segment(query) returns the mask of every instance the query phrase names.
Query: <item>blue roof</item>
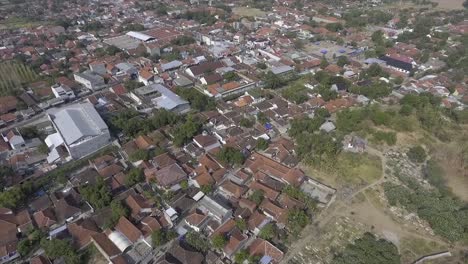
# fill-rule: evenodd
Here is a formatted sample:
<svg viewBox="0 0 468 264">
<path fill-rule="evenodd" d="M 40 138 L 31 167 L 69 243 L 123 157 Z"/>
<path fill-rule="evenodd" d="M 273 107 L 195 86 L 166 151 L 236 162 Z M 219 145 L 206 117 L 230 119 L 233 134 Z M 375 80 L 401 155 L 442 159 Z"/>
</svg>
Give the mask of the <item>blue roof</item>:
<svg viewBox="0 0 468 264">
<path fill-rule="evenodd" d="M 265 126 L 265 128 L 269 130 L 273 128 L 272 124 L 268 123 L 266 123 Z"/>
<path fill-rule="evenodd" d="M 260 259 L 260 263 L 263 264 L 267 264 L 271 263 L 272 259 L 272 257 L 266 255 L 264 256 Z"/>
</svg>

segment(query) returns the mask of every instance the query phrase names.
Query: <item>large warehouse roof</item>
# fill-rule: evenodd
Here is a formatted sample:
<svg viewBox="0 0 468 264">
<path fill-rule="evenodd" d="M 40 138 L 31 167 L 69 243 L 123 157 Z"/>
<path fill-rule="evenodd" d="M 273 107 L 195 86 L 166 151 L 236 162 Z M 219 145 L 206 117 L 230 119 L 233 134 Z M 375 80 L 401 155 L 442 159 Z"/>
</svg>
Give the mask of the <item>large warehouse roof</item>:
<svg viewBox="0 0 468 264">
<path fill-rule="evenodd" d="M 52 119 L 67 145 L 73 144 L 82 139 L 89 137 L 97 136 L 101 134 L 103 130 L 109 129 L 91 103 L 79 103 L 58 109 L 52 109 L 48 111 Z"/>
<path fill-rule="evenodd" d="M 145 42 L 151 40 L 155 39 L 151 36 L 147 35 L 143 33 L 132 31 L 128 32 L 125 34 L 127 35 Z"/>
</svg>

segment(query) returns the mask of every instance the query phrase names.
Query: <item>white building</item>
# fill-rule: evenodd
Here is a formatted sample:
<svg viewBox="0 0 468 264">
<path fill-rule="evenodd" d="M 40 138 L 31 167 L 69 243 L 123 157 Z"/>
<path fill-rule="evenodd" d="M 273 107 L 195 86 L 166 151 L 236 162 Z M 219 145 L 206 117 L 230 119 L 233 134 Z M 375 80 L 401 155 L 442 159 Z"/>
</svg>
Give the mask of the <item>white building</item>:
<svg viewBox="0 0 468 264">
<path fill-rule="evenodd" d="M 73 91 L 70 87 L 64 85 L 56 84 L 51 87 L 53 93 L 56 98 L 60 98 L 66 100 L 71 100 L 75 98 L 75 95 Z"/>
<path fill-rule="evenodd" d="M 176 94 L 164 86 L 160 84 L 151 84 L 146 86 L 142 87 L 136 89 L 130 93 L 130 97 L 140 106 L 145 105 L 159 109 L 166 109 L 166 110 L 178 113 L 185 113 L 189 111 L 190 107 L 189 102 L 181 98 Z"/>
<path fill-rule="evenodd" d="M 47 111 L 48 117 L 57 132 L 48 136 L 45 141 L 50 151 L 48 158 L 49 163 L 55 162 L 64 157 L 64 151 L 68 152 L 68 157 L 65 157 L 65 160 L 74 159 L 78 159 L 88 155 L 110 144 L 111 140 L 109 130 L 107 126 L 95 109 L 91 103 L 79 103 L 60 108 L 54 108 Z"/>
<path fill-rule="evenodd" d="M 13 150 L 19 149 L 26 146 L 25 140 L 19 132 L 17 128 L 13 128 L 15 129 L 12 129 L 3 133 L 2 134 L 3 140 L 9 144 Z"/>
<path fill-rule="evenodd" d="M 81 73 L 75 73 L 74 76 L 75 81 L 81 84 L 87 88 L 91 90 L 97 90 L 101 89 L 105 87 L 105 83 L 104 78 L 93 72 L 89 70 Z"/>
</svg>

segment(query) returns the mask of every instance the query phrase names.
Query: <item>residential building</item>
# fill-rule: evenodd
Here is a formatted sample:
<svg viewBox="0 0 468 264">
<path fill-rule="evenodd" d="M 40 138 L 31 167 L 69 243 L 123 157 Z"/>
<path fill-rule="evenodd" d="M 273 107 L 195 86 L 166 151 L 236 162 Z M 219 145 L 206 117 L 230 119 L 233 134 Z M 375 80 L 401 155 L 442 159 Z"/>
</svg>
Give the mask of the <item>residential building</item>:
<svg viewBox="0 0 468 264">
<path fill-rule="evenodd" d="M 166 110 L 178 113 L 185 113 L 189 111 L 190 107 L 189 102 L 181 98 L 176 94 L 164 86 L 160 84 L 151 84 L 146 86 L 142 87 L 136 89 L 130 93 L 130 97 L 141 107 L 145 108 L 149 108 L 166 109 Z"/>
<path fill-rule="evenodd" d="M 87 88 L 93 91 L 101 89 L 105 87 L 105 82 L 104 78 L 90 70 L 80 73 L 75 73 L 74 76 L 75 81 L 81 84 Z"/>
<path fill-rule="evenodd" d="M 20 133 L 17 128 L 13 128 L 15 129 L 12 129 L 2 133 L 2 137 L 4 141 L 8 143 L 13 150 L 16 150 L 22 148 L 26 146 L 26 143 L 24 139 Z"/>
<path fill-rule="evenodd" d="M 75 98 L 75 95 L 73 91 L 70 87 L 64 85 L 56 84 L 51 87 L 53 93 L 56 98 L 60 98 L 66 100 L 71 100 Z"/>
</svg>

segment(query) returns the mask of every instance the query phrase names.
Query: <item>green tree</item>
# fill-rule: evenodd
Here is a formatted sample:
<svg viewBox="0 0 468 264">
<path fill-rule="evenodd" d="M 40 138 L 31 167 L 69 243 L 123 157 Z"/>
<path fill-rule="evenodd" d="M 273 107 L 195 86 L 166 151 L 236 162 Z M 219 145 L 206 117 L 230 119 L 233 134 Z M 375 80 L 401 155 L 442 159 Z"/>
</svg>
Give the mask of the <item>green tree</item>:
<svg viewBox="0 0 468 264">
<path fill-rule="evenodd" d="M 259 138 L 257 141 L 256 145 L 256 149 L 261 150 L 266 150 L 268 148 L 269 144 L 269 142 L 263 138 Z"/>
<path fill-rule="evenodd" d="M 320 67 L 321 69 L 325 69 L 329 64 L 325 56 L 323 56 L 320 63 Z"/>
<path fill-rule="evenodd" d="M 411 147 L 407 153 L 408 158 L 412 161 L 417 163 L 421 163 L 425 161 L 427 156 L 427 155 L 423 147 L 419 146 L 413 146 L 415 147 Z"/>
<path fill-rule="evenodd" d="M 17 248 L 18 253 L 22 256 L 26 256 L 27 255 L 31 252 L 32 248 L 32 244 L 30 240 L 26 238 L 22 240 L 18 243 Z"/>
<path fill-rule="evenodd" d="M 291 209 L 293 210 L 289 210 L 288 215 L 287 222 L 287 226 L 293 236 L 296 237 L 300 234 L 301 230 L 309 223 L 309 218 L 306 213 L 302 210 L 298 209 Z"/>
<path fill-rule="evenodd" d="M 265 87 L 271 89 L 275 89 L 280 87 L 284 84 L 282 79 L 270 71 L 268 71 L 264 78 Z"/>
<path fill-rule="evenodd" d="M 99 209 L 103 208 L 111 203 L 112 199 L 112 196 L 108 187 L 104 182 L 104 180 L 100 177 L 99 176 L 95 185 L 86 185 L 82 187 L 79 188 L 81 194 L 84 198 L 86 200 L 95 208 Z"/>
<path fill-rule="evenodd" d="M 249 128 L 253 127 L 254 123 L 255 122 L 248 118 L 243 118 L 239 121 L 239 125 L 242 127 Z"/>
<path fill-rule="evenodd" d="M 348 60 L 347 56 L 341 55 L 343 56 L 339 56 L 337 61 L 337 65 L 341 67 L 345 66 L 345 65 L 349 64 L 349 60 Z"/>
<path fill-rule="evenodd" d="M 244 163 L 245 158 L 241 151 L 240 151 L 235 148 L 227 146 L 225 146 L 218 152 L 217 157 L 223 162 L 232 165 L 240 165 Z"/>
<path fill-rule="evenodd" d="M 109 228 L 113 228 L 122 216 L 127 218 L 130 214 L 130 209 L 124 204 L 121 201 L 117 200 L 113 200 L 110 205 L 111 211 L 111 216 L 108 223 L 106 223 L 106 227 Z"/>
<path fill-rule="evenodd" d="M 150 151 L 143 149 L 138 149 L 129 155 L 129 160 L 133 162 L 136 162 L 141 160 L 146 161 L 150 159 L 151 158 Z"/>
<path fill-rule="evenodd" d="M 262 190 L 255 190 L 249 197 L 248 199 L 254 202 L 258 205 L 263 201 L 264 197 L 264 191 Z"/>
<path fill-rule="evenodd" d="M 352 243 L 348 244 L 345 249 L 341 252 L 334 256 L 332 263 L 335 264 L 368 263 L 391 264 L 397 264 L 401 263 L 400 256 L 397 247 L 392 243 L 386 240 L 382 239 L 377 239 L 373 234 L 369 233 L 365 233 L 363 237 L 356 240 Z"/>
<path fill-rule="evenodd" d="M 178 236 L 178 235 L 175 231 L 171 230 L 167 230 L 161 229 L 155 231 L 151 234 L 152 242 L 152 243 L 154 247 L 158 247 L 163 245 L 170 241 Z"/>
<path fill-rule="evenodd" d="M 131 169 L 125 178 L 125 185 L 129 187 L 130 187 L 138 183 L 139 183 L 143 182 L 145 178 L 143 172 L 143 170 L 139 168 L 134 168 L 132 169 Z"/>
<path fill-rule="evenodd" d="M 249 250 L 243 249 L 242 250 L 238 250 L 240 251 L 235 255 L 234 260 L 235 263 L 237 264 L 241 264 L 245 261 L 249 259 L 250 255 L 248 251 Z"/>
<path fill-rule="evenodd" d="M 180 185 L 183 190 L 184 190 L 188 189 L 189 185 L 187 180 L 182 180 L 184 181 L 180 182 Z"/>
<path fill-rule="evenodd" d="M 140 82 L 133 80 L 128 80 L 124 82 L 124 86 L 128 91 L 132 91 L 140 87 L 144 86 L 145 85 L 141 82 Z"/>
<path fill-rule="evenodd" d="M 44 249 L 46 255 L 52 259 L 56 259 L 61 257 L 65 257 L 65 264 L 77 264 L 81 262 L 79 256 L 67 240 L 62 240 L 53 238 L 52 240 L 42 239 L 40 243 L 42 248 Z"/>
<path fill-rule="evenodd" d="M 37 149 L 39 153 L 46 154 L 49 152 L 49 148 L 48 147 L 45 143 L 41 143 L 41 145 L 39 145 Z"/>
<path fill-rule="evenodd" d="M 192 108 L 201 111 L 213 110 L 216 108 L 216 104 L 213 98 L 211 98 L 201 93 L 196 89 L 190 89 L 182 88 L 178 87 L 180 88 L 176 88 L 176 93 L 183 98 L 188 101 L 189 101 Z"/>
<path fill-rule="evenodd" d="M 282 96 L 289 101 L 299 104 L 303 103 L 309 99 L 308 95 L 308 90 L 303 84 L 299 83 L 294 83 L 287 88 L 282 91 Z"/>
<path fill-rule="evenodd" d="M 244 231 L 247 230 L 247 224 L 245 220 L 243 219 L 240 219 L 236 220 L 236 228 L 237 226 L 240 230 Z"/>
<path fill-rule="evenodd" d="M 309 211 L 315 210 L 317 205 L 317 201 L 301 190 L 300 188 L 289 185 L 287 185 L 287 186 L 283 188 L 282 192 L 286 194 L 290 197 L 299 201 L 303 202 L 307 209 L 311 210 Z"/>
<path fill-rule="evenodd" d="M 226 245 L 228 241 L 226 237 L 224 235 L 220 234 L 217 234 L 213 236 L 211 240 L 212 244 L 215 249 L 222 249 Z"/>
<path fill-rule="evenodd" d="M 375 30 L 371 37 L 372 41 L 377 45 L 383 45 L 384 43 L 384 34 L 382 30 L 377 30 L 376 32 Z"/>
<path fill-rule="evenodd" d="M 213 187 L 210 185 L 202 185 L 200 189 L 203 193 L 208 194 L 212 192 L 213 191 Z"/>
<path fill-rule="evenodd" d="M 29 127 L 24 127 L 20 129 L 20 134 L 25 138 L 30 139 L 34 138 L 39 137 L 41 136 L 39 131 L 38 130 L 35 126 L 27 126 Z"/>
<path fill-rule="evenodd" d="M 275 237 L 277 232 L 275 224 L 271 223 L 268 223 L 261 229 L 259 233 L 259 237 L 266 240 L 270 240 L 274 238 Z"/>
<path fill-rule="evenodd" d="M 223 75 L 224 80 L 229 82 L 238 79 L 238 78 L 237 74 L 233 71 L 229 72 L 228 72 Z"/>
<path fill-rule="evenodd" d="M 263 62 L 259 62 L 256 64 L 257 68 L 264 70 L 267 69 L 267 65 Z"/>
<path fill-rule="evenodd" d="M 106 48 L 106 53 L 109 55 L 113 56 L 120 52 L 120 49 L 117 47 L 113 45 L 111 45 Z"/>
<path fill-rule="evenodd" d="M 2 166 L 4 165 L 0 166 L 0 191 L 4 189 L 6 183 L 9 178 L 14 176 L 14 172 L 12 168 L 8 166 Z"/>
<path fill-rule="evenodd" d="M 189 231 L 185 236 L 185 241 L 191 246 L 197 250 L 204 253 L 208 251 L 210 248 L 210 243 L 207 239 L 206 237 L 205 237 L 201 234 L 193 231 Z"/>
<path fill-rule="evenodd" d="M 256 117 L 259 123 L 261 123 L 263 125 L 269 122 L 269 120 L 267 116 L 262 112 L 258 112 L 260 113 L 257 113 Z"/>
<path fill-rule="evenodd" d="M 326 24 L 325 28 L 330 31 L 335 32 L 337 32 L 343 29 L 343 25 L 340 23 L 329 23 L 327 24 Z"/>
<path fill-rule="evenodd" d="M 175 128 L 174 127 L 173 134 L 173 141 L 176 146 L 182 146 L 190 140 L 199 132 L 202 126 L 201 122 L 193 117 L 194 116 L 189 116 L 186 121 Z"/>
</svg>

